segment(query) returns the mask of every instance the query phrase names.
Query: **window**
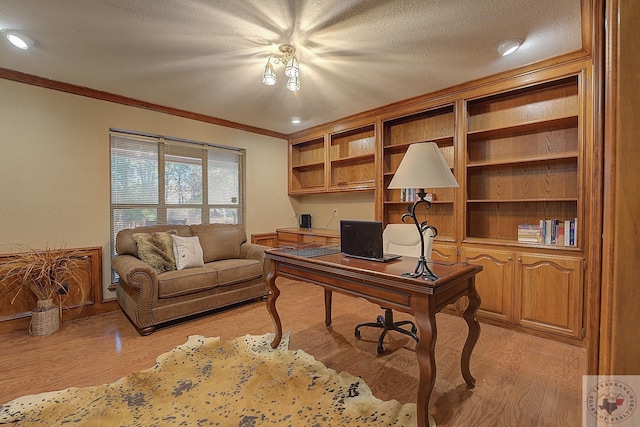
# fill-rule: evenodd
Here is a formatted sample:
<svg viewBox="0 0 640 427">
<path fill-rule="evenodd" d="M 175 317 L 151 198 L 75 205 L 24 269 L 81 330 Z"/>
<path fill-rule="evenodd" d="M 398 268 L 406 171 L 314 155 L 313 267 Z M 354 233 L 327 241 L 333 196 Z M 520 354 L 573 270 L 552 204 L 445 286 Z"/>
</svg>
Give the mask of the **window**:
<svg viewBox="0 0 640 427">
<path fill-rule="evenodd" d="M 159 224 L 193 224 L 222 223 L 239 224 L 243 222 L 243 149 L 218 146 L 151 135 L 144 135 L 111 130 L 110 134 L 111 146 L 111 249 L 115 255 L 115 236 L 122 229 Z"/>
</svg>

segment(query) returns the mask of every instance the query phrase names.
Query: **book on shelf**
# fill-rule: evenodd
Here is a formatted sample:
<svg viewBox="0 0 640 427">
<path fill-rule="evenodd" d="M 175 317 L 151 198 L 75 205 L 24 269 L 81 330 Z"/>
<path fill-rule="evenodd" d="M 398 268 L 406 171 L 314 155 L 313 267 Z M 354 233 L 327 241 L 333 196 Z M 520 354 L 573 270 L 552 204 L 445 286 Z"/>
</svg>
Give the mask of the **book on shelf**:
<svg viewBox="0 0 640 427">
<path fill-rule="evenodd" d="M 541 228 L 539 224 L 519 224 L 518 227 L 518 242 L 525 243 L 542 243 L 542 232 Z"/>
<path fill-rule="evenodd" d="M 400 195 L 400 202 L 414 202 L 419 199 L 418 195 L 419 189 L 413 188 L 402 188 Z M 430 202 L 436 199 L 434 193 L 426 193 L 425 200 Z"/>
<path fill-rule="evenodd" d="M 540 220 L 541 238 L 541 243 L 548 245 L 571 246 L 577 246 L 577 241 L 576 228 L 577 218 L 566 220 L 548 219 Z"/>
</svg>

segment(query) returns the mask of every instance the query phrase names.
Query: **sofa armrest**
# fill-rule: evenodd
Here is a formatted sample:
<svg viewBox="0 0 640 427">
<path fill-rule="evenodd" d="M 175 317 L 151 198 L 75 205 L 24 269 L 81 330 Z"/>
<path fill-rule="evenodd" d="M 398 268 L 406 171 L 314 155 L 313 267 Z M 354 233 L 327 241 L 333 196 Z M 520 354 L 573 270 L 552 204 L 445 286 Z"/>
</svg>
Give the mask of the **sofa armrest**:
<svg viewBox="0 0 640 427">
<path fill-rule="evenodd" d="M 268 249 L 273 249 L 270 247 L 252 243 L 246 242 L 241 245 L 240 250 L 240 258 L 249 259 L 255 259 L 259 261 L 263 264 L 263 276 L 265 280 L 270 269 L 271 264 L 271 260 L 265 257 L 264 251 Z"/>
<path fill-rule="evenodd" d="M 118 255 L 112 258 L 111 267 L 120 276 L 120 280 L 116 288 L 116 292 L 120 306 L 140 330 L 144 329 L 155 324 L 153 318 L 152 310 L 158 298 L 158 281 L 156 273 L 150 266 L 139 259 L 131 255 Z"/>
<path fill-rule="evenodd" d="M 111 265 L 112 269 L 129 285 L 135 287 L 140 287 L 140 279 L 135 277 L 135 275 L 140 273 L 149 276 L 152 281 L 157 281 L 155 271 L 150 266 L 139 259 L 131 255 L 117 255 L 112 258 Z"/>
</svg>

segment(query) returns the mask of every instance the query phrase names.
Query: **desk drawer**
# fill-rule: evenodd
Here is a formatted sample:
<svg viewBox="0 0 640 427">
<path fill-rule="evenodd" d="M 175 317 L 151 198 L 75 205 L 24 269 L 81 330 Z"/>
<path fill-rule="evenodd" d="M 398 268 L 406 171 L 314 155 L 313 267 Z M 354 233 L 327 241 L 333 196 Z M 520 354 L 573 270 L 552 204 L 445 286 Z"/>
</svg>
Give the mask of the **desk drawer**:
<svg viewBox="0 0 640 427">
<path fill-rule="evenodd" d="M 333 291 L 336 291 L 350 295 L 363 298 L 375 304 L 404 312 L 412 313 L 412 296 L 410 292 L 395 289 L 391 289 L 373 284 L 367 284 L 356 278 L 347 276 L 341 277 L 316 271 L 308 270 L 302 267 L 287 265 L 280 265 L 277 274 L 305 282 L 316 284 Z"/>
</svg>

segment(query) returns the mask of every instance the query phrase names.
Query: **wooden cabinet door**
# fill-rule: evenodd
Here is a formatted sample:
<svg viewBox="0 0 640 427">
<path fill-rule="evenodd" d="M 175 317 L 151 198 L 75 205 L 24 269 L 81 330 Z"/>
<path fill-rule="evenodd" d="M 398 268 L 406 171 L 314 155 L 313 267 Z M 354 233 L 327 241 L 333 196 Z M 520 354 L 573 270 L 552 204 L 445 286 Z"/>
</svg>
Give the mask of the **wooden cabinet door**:
<svg viewBox="0 0 640 427">
<path fill-rule="evenodd" d="M 516 323 L 525 327 L 550 332 L 575 338 L 580 338 L 582 331 L 582 302 L 583 262 L 582 258 L 558 256 L 547 256 L 531 254 L 517 254 L 516 273 L 516 300 L 515 315 Z"/>
<path fill-rule="evenodd" d="M 443 245 L 433 243 L 430 260 L 437 262 L 453 263 L 457 262 L 458 257 L 457 254 L 457 247 L 452 245 Z M 462 314 L 466 308 L 468 302 L 466 296 L 460 298 L 454 303 L 448 305 L 444 310 L 452 314 Z"/>
<path fill-rule="evenodd" d="M 432 247 L 431 259 L 434 261 L 447 262 L 453 263 L 457 262 L 457 247 L 452 245 L 442 245 L 434 243 Z"/>
<path fill-rule="evenodd" d="M 484 270 L 476 276 L 476 288 L 481 300 L 478 316 L 499 321 L 513 323 L 514 294 L 513 289 L 513 252 L 480 249 L 462 248 L 460 260 L 476 265 L 482 265 Z"/>
<path fill-rule="evenodd" d="M 290 232 L 286 232 L 278 231 L 277 234 L 278 240 L 278 244 L 282 246 L 291 245 L 296 247 L 299 242 L 299 234 Z"/>
</svg>

